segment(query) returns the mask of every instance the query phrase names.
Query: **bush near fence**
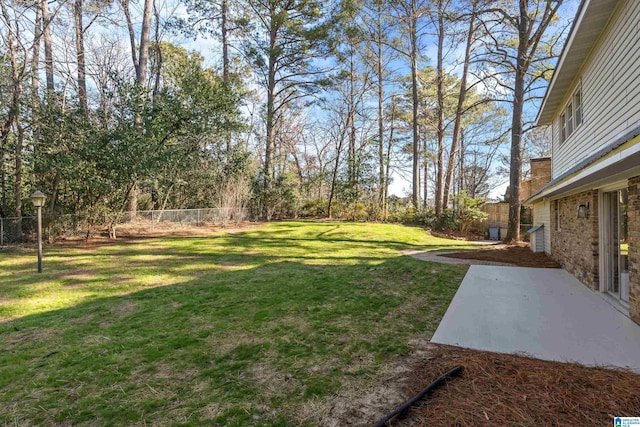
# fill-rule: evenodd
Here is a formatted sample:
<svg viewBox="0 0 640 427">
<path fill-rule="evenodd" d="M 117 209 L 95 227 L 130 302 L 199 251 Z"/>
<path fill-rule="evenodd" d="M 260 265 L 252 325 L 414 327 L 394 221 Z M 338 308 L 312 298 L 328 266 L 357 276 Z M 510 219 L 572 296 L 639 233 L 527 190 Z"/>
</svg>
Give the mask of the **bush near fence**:
<svg viewBox="0 0 640 427">
<path fill-rule="evenodd" d="M 0 246 L 4 246 L 5 244 L 21 240 L 18 234 L 18 217 L 10 217 L 8 218 L 0 218 Z M 35 236 L 37 224 L 36 217 L 22 217 L 22 240 L 30 240 L 33 238 L 35 241 Z"/>
</svg>

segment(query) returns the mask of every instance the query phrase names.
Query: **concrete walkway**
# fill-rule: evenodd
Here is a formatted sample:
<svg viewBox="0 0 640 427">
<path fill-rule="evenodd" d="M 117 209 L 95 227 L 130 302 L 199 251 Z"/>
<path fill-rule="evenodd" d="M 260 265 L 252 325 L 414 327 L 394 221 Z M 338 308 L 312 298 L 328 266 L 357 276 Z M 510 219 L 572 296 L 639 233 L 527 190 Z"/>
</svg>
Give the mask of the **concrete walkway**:
<svg viewBox="0 0 640 427">
<path fill-rule="evenodd" d="M 458 250 L 432 251 L 406 250 L 402 251 L 403 254 L 420 260 L 448 264 L 471 265 L 508 265 L 510 264 L 489 261 L 477 260 L 473 259 L 453 258 L 446 257 L 445 255 L 462 252 L 462 248 Z M 487 240 L 480 241 L 469 241 L 465 243 L 474 246 L 478 246 L 481 250 L 482 247 L 499 246 L 503 242 Z"/>
<path fill-rule="evenodd" d="M 450 258 L 445 256 L 449 254 L 462 252 L 460 250 L 454 251 L 446 250 L 448 251 L 427 251 L 405 250 L 402 254 L 424 261 L 441 263 L 445 264 L 468 265 L 490 265 L 505 266 L 510 264 L 497 262 L 462 258 Z"/>
<path fill-rule="evenodd" d="M 602 365 L 629 368 L 640 374 L 640 326 L 632 321 L 603 295 L 592 291 L 567 272 L 560 269 L 550 269 L 475 265 L 470 268 L 431 341 L 437 343 L 503 353 L 522 353 L 545 360 L 575 362 L 589 366 Z"/>
</svg>

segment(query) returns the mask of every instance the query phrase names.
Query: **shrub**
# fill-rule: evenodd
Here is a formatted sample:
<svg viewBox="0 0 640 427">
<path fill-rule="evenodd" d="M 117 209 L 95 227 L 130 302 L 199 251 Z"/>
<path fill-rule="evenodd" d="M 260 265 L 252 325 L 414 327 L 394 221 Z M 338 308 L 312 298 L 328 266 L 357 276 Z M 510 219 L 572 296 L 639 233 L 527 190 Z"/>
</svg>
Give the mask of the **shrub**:
<svg viewBox="0 0 640 427">
<path fill-rule="evenodd" d="M 471 227 L 478 223 L 487 219 L 488 214 L 481 209 L 481 207 L 485 202 L 485 200 L 481 198 L 475 198 L 469 197 L 466 190 L 452 197 L 456 207 L 454 215 L 454 222 L 458 230 L 462 232 L 466 232 L 470 230 Z"/>
</svg>

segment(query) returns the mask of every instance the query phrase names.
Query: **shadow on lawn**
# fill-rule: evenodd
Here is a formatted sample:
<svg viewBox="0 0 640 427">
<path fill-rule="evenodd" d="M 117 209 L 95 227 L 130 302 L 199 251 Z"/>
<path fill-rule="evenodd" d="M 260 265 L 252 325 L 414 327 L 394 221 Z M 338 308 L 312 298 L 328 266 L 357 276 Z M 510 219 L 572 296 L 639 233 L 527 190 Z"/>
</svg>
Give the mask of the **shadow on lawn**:
<svg viewBox="0 0 640 427">
<path fill-rule="evenodd" d="M 326 235 L 334 230 L 328 230 L 318 234 L 306 237 L 273 237 L 274 233 L 270 231 L 255 230 L 251 232 L 234 234 L 231 238 L 241 241 L 254 241 L 263 242 L 270 246 L 287 246 L 287 244 L 296 244 L 301 245 L 305 242 L 332 242 L 359 245 L 364 245 L 378 248 L 383 247 L 387 249 L 400 250 L 412 248 L 444 248 L 449 247 L 464 246 L 466 242 L 456 242 L 443 239 L 441 243 L 427 244 L 406 242 L 391 239 L 387 240 L 378 240 L 346 238 L 340 235 L 336 236 Z M 425 232 L 421 228 L 415 230 Z"/>
<path fill-rule="evenodd" d="M 465 271 L 457 266 L 439 266 L 403 257 L 351 265 L 312 265 L 291 261 L 274 262 L 245 269 L 206 269 L 207 263 L 216 257 L 194 256 L 181 259 L 200 267 L 199 273 L 182 282 L 166 286 L 159 285 L 118 296 L 99 298 L 63 309 L 30 315 L 0 324 L 0 419 L 4 425 L 18 421 L 35 424 L 118 424 L 163 422 L 191 424 L 285 424 L 299 421 L 296 414 L 307 404 L 319 405 L 323 397 L 337 394 L 344 383 L 376 374 L 380 362 L 407 350 L 408 338 L 439 322 Z M 135 260 L 125 273 L 133 276 L 150 266 Z M 73 268 L 72 256 L 48 274 Z M 159 272 L 171 272 L 171 266 L 158 266 Z M 380 408 L 382 414 L 392 408 Z"/>
</svg>

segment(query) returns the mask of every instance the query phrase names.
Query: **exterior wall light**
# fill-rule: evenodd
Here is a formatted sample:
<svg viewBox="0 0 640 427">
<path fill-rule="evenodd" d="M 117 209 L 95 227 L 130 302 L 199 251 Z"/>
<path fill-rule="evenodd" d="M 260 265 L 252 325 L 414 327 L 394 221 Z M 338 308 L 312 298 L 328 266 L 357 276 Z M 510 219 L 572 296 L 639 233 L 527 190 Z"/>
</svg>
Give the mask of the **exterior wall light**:
<svg viewBox="0 0 640 427">
<path fill-rule="evenodd" d="M 589 202 L 585 202 L 587 203 L 583 203 L 578 206 L 578 213 L 577 217 L 580 218 L 588 218 L 589 216 L 589 206 L 590 206 Z"/>
</svg>

